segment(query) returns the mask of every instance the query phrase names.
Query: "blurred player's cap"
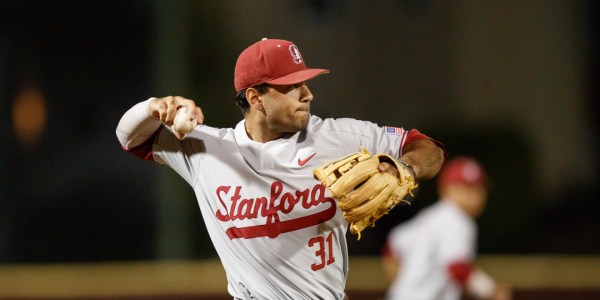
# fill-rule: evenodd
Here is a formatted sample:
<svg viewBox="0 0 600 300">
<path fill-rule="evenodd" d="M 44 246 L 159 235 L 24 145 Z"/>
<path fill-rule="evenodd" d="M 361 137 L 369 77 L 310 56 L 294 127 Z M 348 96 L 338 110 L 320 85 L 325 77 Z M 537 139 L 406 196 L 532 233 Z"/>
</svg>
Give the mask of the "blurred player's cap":
<svg viewBox="0 0 600 300">
<path fill-rule="evenodd" d="M 264 38 L 245 49 L 239 56 L 235 67 L 234 76 L 234 85 L 237 92 L 250 87 L 260 84 L 265 83 L 277 85 L 288 85 L 306 81 L 322 74 L 329 73 L 329 70 L 323 69 L 315 69 L 307 68 L 298 48 L 296 45 L 289 41 L 277 39 L 268 39 Z"/>
<path fill-rule="evenodd" d="M 438 186 L 442 187 L 451 184 L 463 184 L 472 186 L 479 185 L 487 186 L 487 180 L 485 172 L 482 166 L 473 158 L 465 156 L 460 156 L 449 160 L 445 163 L 440 172 L 438 178 Z"/>
</svg>

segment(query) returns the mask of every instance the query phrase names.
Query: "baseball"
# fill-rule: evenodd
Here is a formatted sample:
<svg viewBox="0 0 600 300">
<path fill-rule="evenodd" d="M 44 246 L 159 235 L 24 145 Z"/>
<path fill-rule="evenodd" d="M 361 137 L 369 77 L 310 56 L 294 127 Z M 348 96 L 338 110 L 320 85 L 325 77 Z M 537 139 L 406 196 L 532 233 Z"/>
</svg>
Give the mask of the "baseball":
<svg viewBox="0 0 600 300">
<path fill-rule="evenodd" d="M 188 115 L 188 111 L 187 107 L 182 107 L 177 110 L 177 111 L 173 124 L 173 129 L 178 132 L 182 134 L 186 134 L 191 132 L 194 128 L 197 122 L 196 119 L 190 120 Z"/>
</svg>

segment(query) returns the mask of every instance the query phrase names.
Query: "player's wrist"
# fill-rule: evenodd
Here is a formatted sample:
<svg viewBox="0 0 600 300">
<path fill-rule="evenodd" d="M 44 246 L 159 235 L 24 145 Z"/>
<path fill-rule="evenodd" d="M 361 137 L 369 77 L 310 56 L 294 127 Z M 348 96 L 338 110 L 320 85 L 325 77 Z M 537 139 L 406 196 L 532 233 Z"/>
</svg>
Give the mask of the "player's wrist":
<svg viewBox="0 0 600 300">
<path fill-rule="evenodd" d="M 398 162 L 408 169 L 411 173 L 412 174 L 414 179 L 416 179 L 416 174 L 415 170 L 411 164 L 406 161 L 402 159 L 399 159 Z"/>
</svg>

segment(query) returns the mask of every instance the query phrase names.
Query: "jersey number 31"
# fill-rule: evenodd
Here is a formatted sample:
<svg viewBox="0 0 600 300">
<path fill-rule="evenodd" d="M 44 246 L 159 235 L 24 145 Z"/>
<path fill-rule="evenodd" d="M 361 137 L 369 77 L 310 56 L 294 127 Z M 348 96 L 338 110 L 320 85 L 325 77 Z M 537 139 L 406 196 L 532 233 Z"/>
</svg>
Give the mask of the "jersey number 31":
<svg viewBox="0 0 600 300">
<path fill-rule="evenodd" d="M 327 265 L 329 265 L 336 261 L 333 255 L 333 247 L 332 242 L 333 232 L 330 232 L 325 239 L 323 236 L 316 236 L 312 238 L 308 241 L 308 246 L 312 248 L 312 247 L 316 247 L 315 256 L 320 259 L 320 262 L 311 264 L 311 270 L 316 271 L 322 269 Z"/>
</svg>

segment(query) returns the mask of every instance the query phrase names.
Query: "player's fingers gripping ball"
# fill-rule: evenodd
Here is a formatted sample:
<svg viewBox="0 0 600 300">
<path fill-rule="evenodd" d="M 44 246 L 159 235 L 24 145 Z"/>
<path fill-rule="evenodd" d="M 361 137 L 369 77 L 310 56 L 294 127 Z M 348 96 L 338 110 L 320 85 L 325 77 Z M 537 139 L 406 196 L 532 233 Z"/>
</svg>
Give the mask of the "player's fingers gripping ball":
<svg viewBox="0 0 600 300">
<path fill-rule="evenodd" d="M 183 106 L 177 110 L 173 123 L 173 129 L 179 133 L 182 136 L 188 133 L 192 132 L 198 123 L 197 118 L 190 119 L 190 112 L 187 107 Z"/>
<path fill-rule="evenodd" d="M 363 148 L 361 152 L 354 153 L 337 160 L 326 163 L 314 170 L 314 174 L 328 189 L 337 201 L 338 206 L 343 213 L 344 217 L 349 223 L 351 232 L 358 235 L 359 240 L 363 230 L 374 225 L 376 221 L 400 203 L 411 205 L 410 201 L 404 198 L 409 194 L 414 197 L 413 191 L 417 186 L 412 172 L 403 164 L 391 156 L 386 154 L 373 155 Z M 383 162 L 393 163 L 398 170 L 400 176 L 396 177 L 388 172 L 379 172 L 379 164 Z"/>
</svg>

